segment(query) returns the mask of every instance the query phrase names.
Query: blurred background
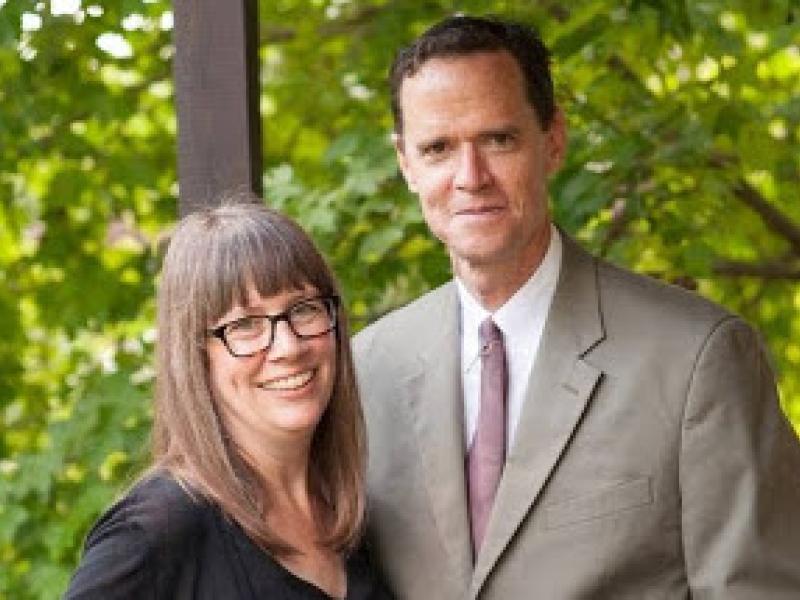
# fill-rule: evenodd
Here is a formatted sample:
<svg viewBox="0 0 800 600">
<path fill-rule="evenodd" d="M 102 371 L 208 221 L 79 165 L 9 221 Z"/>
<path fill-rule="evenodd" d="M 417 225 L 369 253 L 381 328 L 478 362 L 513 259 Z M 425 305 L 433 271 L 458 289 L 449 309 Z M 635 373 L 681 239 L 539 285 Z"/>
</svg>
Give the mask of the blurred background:
<svg viewBox="0 0 800 600">
<path fill-rule="evenodd" d="M 764 334 L 779 378 L 782 407 L 800 431 L 800 0 L 576 0 L 572 1 L 262 0 L 259 25 L 266 202 L 297 218 L 321 247 L 338 274 L 355 329 L 448 278 L 449 266 L 441 247 L 428 235 L 415 199 L 405 189 L 392 156 L 386 73 L 395 50 L 447 13 L 496 14 L 535 24 L 553 51 L 558 97 L 568 116 L 571 140 L 567 163 L 551 185 L 555 221 L 587 247 L 614 262 L 697 291 L 741 314 Z M 0 0 L 0 599 L 51 599 L 60 595 L 78 558 L 83 537 L 95 518 L 135 476 L 148 456 L 155 286 L 163 245 L 177 216 L 176 127 L 172 73 L 172 6 L 165 0 Z"/>
</svg>

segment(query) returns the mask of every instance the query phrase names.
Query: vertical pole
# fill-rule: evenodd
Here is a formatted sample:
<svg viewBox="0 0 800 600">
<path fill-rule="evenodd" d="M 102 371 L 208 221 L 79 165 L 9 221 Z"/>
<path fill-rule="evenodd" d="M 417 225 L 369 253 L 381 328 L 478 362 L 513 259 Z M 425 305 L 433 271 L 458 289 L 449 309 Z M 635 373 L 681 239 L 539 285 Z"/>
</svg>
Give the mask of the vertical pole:
<svg viewBox="0 0 800 600">
<path fill-rule="evenodd" d="M 174 39 L 175 47 L 174 70 L 177 103 L 179 204 L 181 215 L 216 203 L 219 194 L 225 191 L 251 191 L 261 195 L 262 166 L 258 48 L 258 0 L 174 0 Z"/>
</svg>

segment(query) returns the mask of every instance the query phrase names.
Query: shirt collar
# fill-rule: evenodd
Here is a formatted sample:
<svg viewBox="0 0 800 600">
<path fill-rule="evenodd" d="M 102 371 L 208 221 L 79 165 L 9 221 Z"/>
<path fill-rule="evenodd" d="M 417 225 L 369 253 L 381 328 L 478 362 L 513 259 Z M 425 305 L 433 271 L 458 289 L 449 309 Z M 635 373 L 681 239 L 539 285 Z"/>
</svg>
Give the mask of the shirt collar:
<svg viewBox="0 0 800 600">
<path fill-rule="evenodd" d="M 559 231 L 551 224 L 551 234 L 548 248 L 540 264 L 525 283 L 500 307 L 493 314 L 486 310 L 472 295 L 460 279 L 455 277 L 460 300 L 462 332 L 477 332 L 481 322 L 490 315 L 506 337 L 524 329 L 532 311 L 547 310 L 557 282 L 560 270 L 562 253 L 562 241 Z M 464 349 L 468 354 L 474 342 L 474 350 L 477 351 L 477 335 L 466 335 L 464 341 L 465 345 Z"/>
<path fill-rule="evenodd" d="M 515 333 L 525 331 L 526 325 L 530 319 L 531 314 L 546 314 L 556 285 L 561 265 L 562 243 L 558 230 L 551 225 L 551 234 L 549 246 L 541 263 L 531 276 L 515 294 L 494 312 L 493 319 L 507 338 Z"/>
</svg>

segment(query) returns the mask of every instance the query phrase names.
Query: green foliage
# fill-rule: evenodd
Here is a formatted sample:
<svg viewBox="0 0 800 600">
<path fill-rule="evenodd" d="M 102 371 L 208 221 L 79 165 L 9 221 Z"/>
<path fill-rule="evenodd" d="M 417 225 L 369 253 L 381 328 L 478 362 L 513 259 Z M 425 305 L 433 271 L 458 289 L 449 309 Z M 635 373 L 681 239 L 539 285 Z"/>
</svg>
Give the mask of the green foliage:
<svg viewBox="0 0 800 600">
<path fill-rule="evenodd" d="M 741 313 L 765 334 L 778 371 L 784 409 L 800 428 L 800 202 L 800 7 L 797 2 L 627 0 L 522 1 L 278 0 L 260 3 L 263 106 L 267 201 L 295 216 L 313 235 L 337 270 L 356 328 L 449 277 L 448 257 L 428 234 L 414 198 L 405 189 L 394 162 L 385 74 L 394 50 L 442 16 L 456 11 L 503 14 L 536 24 L 553 50 L 559 98 L 570 124 L 570 157 L 551 187 L 556 220 L 583 243 L 612 260 L 660 278 L 685 284 Z M 152 374 L 153 296 L 160 243 L 176 216 L 175 127 L 171 73 L 171 12 L 166 0 L 83 3 L 77 13 L 53 14 L 50 2 L 0 0 L 0 451 L 0 599 L 52 598 L 61 592 L 77 560 L 82 539 L 97 514 L 127 485 L 146 461 Z"/>
<path fill-rule="evenodd" d="M 170 31 L 158 27 L 166 6 L 152 3 L 108 3 L 77 14 L 53 15 L 50 4 L 11 0 L 0 2 L 0 324 L 0 523 L 0 599 L 54 598 L 64 587 L 88 526 L 142 463 L 147 446 L 153 296 L 158 237 L 175 217 L 175 118 L 171 104 Z M 108 33 L 123 34 L 129 46 L 118 44 L 120 59 L 103 50 Z M 123 21 L 134 9 L 143 19 Z"/>
</svg>

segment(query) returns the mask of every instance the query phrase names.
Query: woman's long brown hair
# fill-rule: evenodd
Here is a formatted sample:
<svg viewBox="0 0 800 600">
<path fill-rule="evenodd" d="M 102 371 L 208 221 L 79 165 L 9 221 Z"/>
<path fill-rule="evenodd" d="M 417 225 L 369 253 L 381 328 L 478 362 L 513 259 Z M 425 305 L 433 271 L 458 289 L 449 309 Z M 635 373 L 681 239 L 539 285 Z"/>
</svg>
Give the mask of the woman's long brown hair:
<svg viewBox="0 0 800 600">
<path fill-rule="evenodd" d="M 153 438 L 154 467 L 167 470 L 184 485 L 215 503 L 261 547 L 274 554 L 293 552 L 292 540 L 282 539 L 267 526 L 265 515 L 270 509 L 270 490 L 267 483 L 260 479 L 248 459 L 231 440 L 219 412 L 211 385 L 206 352 L 207 328 L 235 305 L 243 302 L 249 285 L 265 297 L 311 284 L 322 295 L 338 295 L 337 285 L 329 268 L 309 237 L 290 219 L 264 206 L 257 198 L 241 195 L 225 199 L 221 206 L 186 216 L 173 232 L 163 264 L 159 286 L 156 353 L 157 368 Z M 320 523 L 321 539 L 326 546 L 346 553 L 356 544 L 362 527 L 364 508 L 365 431 L 352 360 L 345 312 L 339 305 L 337 314 L 335 384 L 330 402 L 314 434 L 310 450 L 309 483 L 312 494 L 328 508 L 331 518 Z"/>
</svg>

